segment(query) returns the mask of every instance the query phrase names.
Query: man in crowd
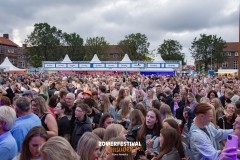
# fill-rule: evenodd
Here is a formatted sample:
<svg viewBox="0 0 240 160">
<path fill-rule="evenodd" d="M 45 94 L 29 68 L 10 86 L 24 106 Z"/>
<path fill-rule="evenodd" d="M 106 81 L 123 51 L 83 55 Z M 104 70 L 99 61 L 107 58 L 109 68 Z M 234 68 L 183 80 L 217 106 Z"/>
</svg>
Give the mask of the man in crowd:
<svg viewBox="0 0 240 160">
<path fill-rule="evenodd" d="M 78 103 L 76 107 L 75 113 L 75 117 L 76 119 L 73 128 L 73 132 L 71 136 L 71 144 L 74 150 L 76 150 L 78 142 L 82 135 L 86 132 L 91 132 L 92 130 L 91 123 L 87 115 L 85 114 L 88 112 L 89 106 L 83 103 Z M 82 147 L 84 147 L 83 145 Z"/>
<path fill-rule="evenodd" d="M 70 93 L 65 89 L 60 89 L 59 94 L 60 101 L 59 99 L 60 102 L 65 102 L 67 94 Z"/>
<path fill-rule="evenodd" d="M 89 107 L 87 114 L 88 118 L 89 117 L 92 127 L 92 129 L 94 129 L 98 127 L 99 121 L 102 115 L 100 111 L 95 108 L 97 108 L 97 104 L 95 100 L 91 98 L 87 98 L 83 100 L 83 103 L 87 104 Z"/>
<path fill-rule="evenodd" d="M 73 127 L 75 120 L 75 114 L 76 104 L 74 103 L 75 99 L 75 95 L 72 93 L 68 93 L 66 96 L 65 100 L 68 105 L 68 111 L 65 112 L 67 113 L 65 113 L 70 121 L 71 132 L 73 131 Z"/>
<path fill-rule="evenodd" d="M 15 121 L 12 128 L 11 132 L 17 143 L 18 148 L 18 152 L 20 152 L 21 151 L 22 143 L 29 130 L 36 126 L 41 126 L 41 122 L 38 116 L 37 116 L 31 111 L 30 104 L 31 103 L 29 99 L 25 97 L 20 97 L 16 100 L 15 104 L 15 108 L 16 112 L 18 118 Z"/>
<path fill-rule="evenodd" d="M 216 128 L 211 122 L 213 118 L 213 111 L 211 105 L 206 103 L 200 103 L 195 107 L 194 112 L 196 117 L 192 125 L 191 126 L 189 133 L 189 143 L 192 154 L 192 158 L 190 159 L 196 160 L 209 159 L 213 160 L 217 160 L 219 159 L 221 154 L 220 150 L 217 150 L 217 143 L 220 143 L 219 142 L 227 139 L 228 134 L 232 134 L 234 130 L 230 130 L 216 129 Z"/>
<path fill-rule="evenodd" d="M 163 100 L 167 97 L 166 96 L 163 92 L 161 85 L 157 85 L 156 87 L 156 91 L 157 97 L 160 102 L 163 101 L 165 101 Z"/>
<path fill-rule="evenodd" d="M 166 87 L 164 91 L 165 91 L 166 97 L 164 101 L 166 104 L 170 106 L 173 100 L 173 98 L 171 94 L 171 91 L 169 87 Z"/>
<path fill-rule="evenodd" d="M 16 113 L 13 109 L 8 106 L 1 106 L 0 109 L 0 159 L 3 160 L 9 160 L 13 159 L 16 154 L 18 153 L 17 144 L 10 131 L 12 128 L 13 123 L 16 118 Z"/>
<path fill-rule="evenodd" d="M 82 93 L 83 97 L 83 99 L 90 98 L 92 97 L 92 92 L 88 90 L 87 90 Z"/>
<path fill-rule="evenodd" d="M 33 92 L 30 90 L 26 90 L 25 92 L 24 90 L 22 96 L 26 97 L 30 99 L 30 102 L 33 98 Z"/>
<path fill-rule="evenodd" d="M 225 108 L 226 104 L 227 103 L 231 103 L 231 98 L 232 98 L 234 94 L 233 91 L 229 90 L 224 94 L 226 95 L 223 95 L 223 96 L 219 98 L 221 102 L 223 107 Z"/>
<path fill-rule="evenodd" d="M 12 100 L 16 93 L 20 93 L 19 89 L 18 91 L 18 86 L 16 82 L 12 81 L 14 82 L 11 82 L 11 84 L 10 88 L 6 89 L 7 95 L 6 95 L 11 101 L 12 104 Z"/>
</svg>

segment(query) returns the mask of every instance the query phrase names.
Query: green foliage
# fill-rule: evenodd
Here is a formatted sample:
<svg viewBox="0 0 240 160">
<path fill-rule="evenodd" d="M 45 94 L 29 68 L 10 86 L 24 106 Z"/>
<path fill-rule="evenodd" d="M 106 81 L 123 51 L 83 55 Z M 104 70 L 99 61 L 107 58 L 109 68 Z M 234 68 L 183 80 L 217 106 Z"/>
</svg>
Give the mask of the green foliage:
<svg viewBox="0 0 240 160">
<path fill-rule="evenodd" d="M 37 68 L 42 66 L 42 57 L 35 54 L 35 55 L 32 56 L 30 63 L 34 68 Z"/>
<path fill-rule="evenodd" d="M 91 38 L 92 37 L 88 38 L 87 39 L 85 45 L 85 49 L 86 53 L 84 57 L 85 62 L 86 61 L 90 61 L 93 58 L 94 54 L 98 54 L 97 55 L 101 62 L 102 61 L 107 60 L 109 57 L 109 53 L 107 53 L 108 48 L 110 47 L 108 42 L 106 41 L 104 37 L 95 37 Z"/>
<path fill-rule="evenodd" d="M 184 53 L 181 53 L 182 49 L 182 45 L 176 40 L 167 39 L 169 40 L 164 40 L 163 44 L 159 45 L 158 51 L 161 55 L 164 61 L 165 60 L 175 60 L 182 61 L 182 65 L 185 65 L 186 63 L 184 61 L 185 56 Z"/>
<path fill-rule="evenodd" d="M 57 60 L 62 56 L 59 54 L 58 54 L 61 49 L 61 43 L 60 43 L 62 36 L 62 31 L 57 29 L 56 27 L 51 27 L 49 24 L 45 23 L 39 23 L 34 25 L 34 31 L 28 36 L 27 37 L 24 42 L 29 47 L 27 53 L 27 58 L 28 56 L 31 64 L 31 58 L 35 55 L 39 56 L 37 57 L 42 57 L 42 60 L 50 61 Z"/>
<path fill-rule="evenodd" d="M 123 53 L 121 54 L 128 54 L 129 58 L 133 61 L 141 60 L 145 60 L 146 57 L 149 52 L 148 47 L 149 49 L 150 42 L 149 44 L 148 39 L 146 35 L 145 34 L 137 33 L 136 34 L 132 34 L 125 36 L 125 39 L 120 41 L 117 48 Z"/>
<path fill-rule="evenodd" d="M 80 37 L 81 36 L 75 33 L 67 34 L 69 33 L 63 33 L 62 38 L 63 36 L 63 40 L 62 45 L 64 46 L 63 50 L 64 48 L 64 53 L 63 57 L 64 56 L 67 54 L 68 54 L 71 60 L 74 61 L 83 61 L 84 48 L 83 45 L 84 42 L 83 39 Z"/>
<path fill-rule="evenodd" d="M 223 51 L 223 50 L 226 46 L 226 41 L 221 38 L 222 37 L 217 37 L 216 35 L 212 35 L 200 34 L 200 38 L 198 40 L 197 37 L 195 37 L 192 43 L 192 45 L 190 49 L 189 49 L 192 56 L 195 60 L 196 61 L 203 65 L 205 69 L 205 71 L 209 70 L 211 67 L 211 61 L 212 61 L 212 65 L 214 70 L 217 70 L 218 66 L 218 64 L 220 64 L 226 61 L 228 57 L 227 57 Z"/>
</svg>

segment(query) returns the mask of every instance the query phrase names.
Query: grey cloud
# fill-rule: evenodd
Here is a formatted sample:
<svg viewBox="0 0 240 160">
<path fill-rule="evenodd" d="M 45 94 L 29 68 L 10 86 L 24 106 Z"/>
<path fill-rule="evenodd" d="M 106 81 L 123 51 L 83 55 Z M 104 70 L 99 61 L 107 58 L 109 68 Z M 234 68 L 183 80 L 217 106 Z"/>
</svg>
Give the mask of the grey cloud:
<svg viewBox="0 0 240 160">
<path fill-rule="evenodd" d="M 197 0 L 180 0 L 176 1 L 170 0 L 124 0 L 111 1 L 99 0 L 73 0 L 69 1 L 63 0 L 43 0 L 39 1 L 29 0 L 9 0 L 0 2 L 0 8 L 1 12 L 0 17 L 1 21 L 0 26 L 0 36 L 4 33 L 12 34 L 13 29 L 18 29 L 22 42 L 32 32 L 28 28 L 36 23 L 45 22 L 60 29 L 64 32 L 70 33 L 77 32 L 84 40 L 88 37 L 99 36 L 104 36 L 110 44 L 117 44 L 126 35 L 139 32 L 146 35 L 150 43 L 150 50 L 157 49 L 160 44 L 162 44 L 164 39 L 174 39 L 179 41 L 184 47 L 184 52 L 189 55 L 188 50 L 194 37 L 198 37 L 201 33 L 216 34 L 224 38 L 228 41 L 236 41 L 234 34 L 227 33 L 227 29 L 238 27 L 238 10 L 226 15 L 221 11 L 226 10 L 227 3 L 239 3 L 238 0 L 233 0 L 229 1 L 223 0 L 213 0 L 209 1 Z M 185 33 L 182 37 L 179 33 Z"/>
</svg>

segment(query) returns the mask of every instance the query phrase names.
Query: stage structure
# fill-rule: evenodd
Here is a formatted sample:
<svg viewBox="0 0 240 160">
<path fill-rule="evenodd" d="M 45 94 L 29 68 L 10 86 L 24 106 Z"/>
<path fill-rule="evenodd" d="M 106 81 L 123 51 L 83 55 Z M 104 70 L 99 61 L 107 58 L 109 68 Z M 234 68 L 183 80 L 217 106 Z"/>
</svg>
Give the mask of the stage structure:
<svg viewBox="0 0 240 160">
<path fill-rule="evenodd" d="M 124 72 L 133 73 L 131 72 L 137 73 L 135 72 L 147 75 L 152 74 L 156 74 L 175 75 L 176 72 L 182 71 L 182 66 L 181 61 L 164 61 L 159 53 L 157 55 L 154 61 L 131 61 L 126 53 L 122 61 L 100 61 L 97 56 L 98 55 L 94 55 L 93 59 L 90 61 L 71 61 L 69 57 L 66 55 L 68 57 L 66 62 L 63 60 L 62 62 L 56 61 L 44 61 L 42 62 L 43 70 L 46 72 L 62 72 L 69 71 L 81 73 L 85 72 L 92 73 L 96 72 L 104 74 L 111 73 Z"/>
</svg>

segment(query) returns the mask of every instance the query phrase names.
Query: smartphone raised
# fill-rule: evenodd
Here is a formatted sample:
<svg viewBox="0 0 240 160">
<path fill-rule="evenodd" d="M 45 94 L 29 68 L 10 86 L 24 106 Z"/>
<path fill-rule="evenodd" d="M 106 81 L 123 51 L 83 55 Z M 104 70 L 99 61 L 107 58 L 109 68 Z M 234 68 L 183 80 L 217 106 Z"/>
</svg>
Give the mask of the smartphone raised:
<svg viewBox="0 0 240 160">
<path fill-rule="evenodd" d="M 237 158 L 237 154 L 238 142 L 238 137 L 234 135 L 230 134 L 229 134 L 227 138 L 227 142 L 226 143 L 225 148 L 237 148 L 234 150 L 232 150 L 228 153 L 236 153 L 236 156 L 231 156 L 232 159 L 236 159 Z"/>
</svg>

